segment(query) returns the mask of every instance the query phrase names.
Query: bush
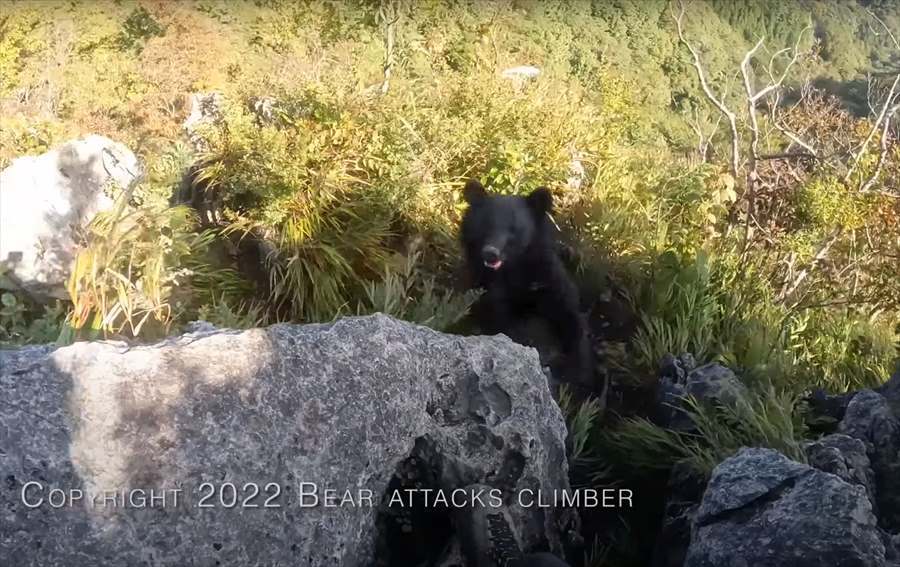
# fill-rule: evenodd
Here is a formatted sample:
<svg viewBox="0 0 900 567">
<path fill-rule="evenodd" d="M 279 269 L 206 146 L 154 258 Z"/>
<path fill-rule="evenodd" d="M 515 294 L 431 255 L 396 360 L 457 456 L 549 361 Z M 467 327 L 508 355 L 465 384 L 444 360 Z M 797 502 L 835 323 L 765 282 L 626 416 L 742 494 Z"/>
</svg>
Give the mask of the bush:
<svg viewBox="0 0 900 567">
<path fill-rule="evenodd" d="M 806 309 L 792 308 L 777 301 L 765 268 L 730 252 L 714 256 L 702 251 L 694 258 L 681 258 L 671 251 L 660 256 L 651 266 L 649 277 L 633 299 L 635 307 L 641 315 L 641 324 L 632 343 L 638 366 L 652 371 L 665 353 L 692 352 L 700 364 L 716 361 L 740 370 L 747 379 L 798 393 L 818 386 L 832 392 L 841 392 L 877 385 L 889 376 L 900 351 L 896 314 L 882 316 L 871 322 L 854 310 L 834 310 L 823 306 Z"/>
<path fill-rule="evenodd" d="M 627 418 L 613 429 L 597 433 L 597 453 L 605 455 L 607 462 L 616 463 L 619 467 L 627 466 L 627 470 L 603 471 L 596 480 L 603 480 L 603 475 L 627 475 L 640 476 L 669 469 L 680 462 L 708 478 L 715 466 L 744 447 L 765 447 L 772 448 L 799 462 L 806 462 L 806 457 L 802 447 L 806 433 L 801 406 L 796 396 L 769 390 L 762 390 L 750 394 L 747 399 L 740 398 L 734 406 L 709 406 L 688 398 L 685 411 L 696 426 L 696 433 L 686 433 L 665 429 L 644 418 Z"/>
<path fill-rule="evenodd" d="M 406 257 L 398 257 L 396 262 L 399 266 L 388 264 L 382 280 L 367 282 L 364 287 L 365 297 L 360 302 L 355 313 L 359 315 L 380 313 L 427 326 L 439 331 L 447 331 L 457 325 L 465 316 L 477 296 L 476 292 L 470 291 L 463 294 L 457 294 L 448 289 L 440 289 L 434 278 L 422 273 L 419 263 L 421 255 L 419 251 L 413 251 Z"/>
<path fill-rule="evenodd" d="M 225 110 L 221 126 L 206 129 L 210 151 L 204 158 L 199 179 L 222 197 L 226 217 L 242 229 L 254 228 L 275 247 L 268 260 L 272 275 L 270 305 L 299 321 L 327 320 L 359 302 L 384 273 L 383 264 L 396 250 L 396 242 L 419 235 L 436 246 L 438 258 L 456 253 L 451 239 L 458 221 L 461 201 L 456 188 L 466 176 L 480 176 L 500 192 L 528 192 L 540 183 L 554 187 L 564 208 L 581 197 L 562 183 L 571 166 L 573 146 L 594 161 L 607 154 L 621 130 L 621 119 L 610 117 L 572 95 L 555 95 L 553 82 L 519 90 L 494 74 L 473 74 L 456 83 L 427 85 L 414 95 L 412 90 L 375 99 L 339 84 L 311 83 L 292 93 L 279 93 L 274 119 L 263 122 L 243 104 L 233 102 Z M 527 126 L 539 122 L 549 126 L 538 131 Z"/>
<path fill-rule="evenodd" d="M 145 41 L 153 37 L 164 35 L 165 29 L 143 6 L 139 6 L 131 12 L 125 20 L 119 42 L 123 49 L 131 49 L 140 48 Z"/>
<path fill-rule="evenodd" d="M 198 255 L 204 251 L 213 237 L 210 233 L 195 233 L 196 222 L 191 212 L 183 207 L 170 208 L 152 204 L 135 210 L 126 209 L 126 195 L 119 199 L 115 209 L 97 216 L 90 226 L 86 246 L 77 256 L 69 284 L 69 292 L 74 304 L 67 320 L 75 336 L 81 336 L 86 329 L 89 337 L 119 333 L 126 330 L 133 336 L 159 336 L 164 334 L 183 308 L 177 297 L 178 292 L 188 288 L 192 272 L 186 265 L 191 256 Z"/>
<path fill-rule="evenodd" d="M 892 373 L 900 356 L 900 330 L 897 319 L 881 318 L 872 321 L 857 313 L 849 311 L 834 313 L 818 310 L 814 310 L 794 316 L 790 349 L 794 354 L 797 373 L 795 380 L 799 383 L 823 388 L 831 392 L 844 392 L 875 387 L 884 382 Z"/>
<path fill-rule="evenodd" d="M 0 345 L 7 346 L 16 346 L 26 344 L 42 344 L 55 342 L 60 338 L 66 313 L 66 307 L 59 301 L 49 305 L 37 306 L 11 292 L 0 293 Z"/>
</svg>

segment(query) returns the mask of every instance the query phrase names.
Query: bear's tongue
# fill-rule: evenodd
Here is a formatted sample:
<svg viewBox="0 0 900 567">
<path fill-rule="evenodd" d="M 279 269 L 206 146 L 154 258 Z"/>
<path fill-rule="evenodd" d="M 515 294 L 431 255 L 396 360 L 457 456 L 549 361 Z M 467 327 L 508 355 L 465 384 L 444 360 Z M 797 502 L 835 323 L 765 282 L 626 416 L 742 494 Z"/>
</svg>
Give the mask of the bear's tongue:
<svg viewBox="0 0 900 567">
<path fill-rule="evenodd" d="M 492 262 L 485 261 L 484 263 L 487 268 L 494 270 L 499 270 L 502 265 L 502 260 L 498 259 Z"/>
</svg>

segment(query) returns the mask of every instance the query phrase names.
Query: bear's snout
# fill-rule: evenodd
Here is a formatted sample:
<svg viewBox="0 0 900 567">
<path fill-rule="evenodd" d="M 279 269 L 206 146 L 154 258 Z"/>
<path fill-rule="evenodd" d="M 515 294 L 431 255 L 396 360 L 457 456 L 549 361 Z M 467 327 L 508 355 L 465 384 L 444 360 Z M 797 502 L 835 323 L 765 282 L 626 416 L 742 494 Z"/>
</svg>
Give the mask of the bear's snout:
<svg viewBox="0 0 900 567">
<path fill-rule="evenodd" d="M 500 250 L 494 246 L 487 245 L 483 248 L 481 253 L 484 264 L 487 268 L 494 270 L 499 270 L 503 263 L 501 256 Z"/>
</svg>

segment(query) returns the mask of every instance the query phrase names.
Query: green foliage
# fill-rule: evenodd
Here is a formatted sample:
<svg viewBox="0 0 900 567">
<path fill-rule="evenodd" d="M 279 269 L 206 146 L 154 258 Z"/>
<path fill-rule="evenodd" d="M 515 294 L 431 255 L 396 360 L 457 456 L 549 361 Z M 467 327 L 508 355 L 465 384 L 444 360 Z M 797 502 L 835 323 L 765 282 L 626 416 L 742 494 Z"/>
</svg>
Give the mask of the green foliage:
<svg viewBox="0 0 900 567">
<path fill-rule="evenodd" d="M 574 483 L 586 483 L 591 476 L 596 476 L 598 468 L 602 467 L 602 460 L 592 444 L 592 438 L 595 434 L 595 427 L 599 424 L 603 412 L 599 399 L 591 398 L 576 404 L 572 391 L 566 384 L 560 387 L 558 403 L 566 420 L 569 433 L 568 437 L 570 476 Z"/>
<path fill-rule="evenodd" d="M 384 262 L 384 242 L 388 235 L 387 225 L 366 217 L 362 213 L 364 206 L 349 201 L 336 207 L 324 209 L 318 217 L 309 219 L 296 215 L 276 226 L 281 232 L 277 252 L 268 258 L 273 283 L 272 299 L 277 303 L 285 302 L 290 308 L 295 319 L 306 321 L 329 320 L 342 312 L 352 295 L 354 286 L 360 283 L 362 273 L 372 272 Z"/>
<path fill-rule="evenodd" d="M 713 282 L 707 257 L 701 253 L 692 264 L 682 265 L 674 253 L 669 252 L 661 256 L 652 278 L 650 298 L 652 302 L 643 316 L 643 325 L 633 343 L 641 361 L 651 367 L 666 353 L 693 352 L 698 361 L 706 362 L 721 349 L 719 325 L 729 314 L 725 314 Z"/>
<path fill-rule="evenodd" d="M 875 387 L 885 381 L 892 373 L 900 356 L 900 330 L 897 326 L 898 321 L 885 318 L 873 321 L 853 312 L 835 313 L 813 310 L 793 317 L 790 351 L 794 354 L 798 381 L 803 384 L 816 384 L 832 392 L 843 392 Z"/>
<path fill-rule="evenodd" d="M 267 319 L 264 305 L 258 302 L 242 303 L 232 307 L 223 297 L 202 305 L 198 313 L 198 319 L 212 324 L 218 328 L 243 329 L 258 327 L 266 323 Z"/>
<path fill-rule="evenodd" d="M 699 362 L 722 361 L 746 370 L 752 375 L 784 372 L 781 357 L 781 314 L 765 282 L 751 265 L 740 265 L 740 259 L 726 253 L 717 257 L 701 250 L 695 257 L 680 257 L 672 251 L 663 254 L 652 264 L 650 278 L 643 290 L 634 300 L 642 312 L 642 323 L 633 344 L 638 360 L 648 368 L 653 368 L 665 353 L 691 352 Z"/>
<path fill-rule="evenodd" d="M 310 83 L 294 93 L 281 93 L 273 121 L 261 121 L 239 103 L 225 109 L 222 126 L 206 130 L 210 149 L 199 177 L 222 197 L 228 218 L 241 227 L 255 226 L 275 247 L 268 259 L 272 273 L 272 304 L 288 310 L 294 320 L 328 320 L 361 297 L 365 282 L 376 281 L 391 253 L 394 233 L 421 234 L 446 244 L 458 220 L 457 180 L 475 174 L 502 192 L 524 192 L 547 182 L 561 194 L 561 204 L 578 199 L 559 181 L 568 174 L 574 145 L 593 160 L 606 155 L 625 128 L 625 117 L 611 115 L 580 100 L 578 95 L 559 94 L 552 83 L 521 90 L 495 75 L 477 73 L 450 84 L 421 85 L 418 91 L 404 91 L 378 99 L 329 83 Z M 536 121 L 547 126 L 543 130 L 528 127 Z M 399 83 L 397 89 L 413 86 Z"/>
<path fill-rule="evenodd" d="M 65 316 L 65 308 L 60 301 L 40 307 L 36 306 L 25 300 L 21 299 L 11 292 L 5 292 L 0 295 L 0 345 L 41 344 L 55 342 L 60 336 Z"/>
<path fill-rule="evenodd" d="M 376 5 L 370 2 L 204 2 L 144 5 L 135 2 L 50 0 L 40 16 L 28 1 L 9 5 L 0 24 L 0 96 L 8 107 L 3 114 L 51 115 L 65 123 L 67 131 L 98 131 L 123 141 L 150 144 L 158 150 L 163 138 L 175 136 L 184 112 L 178 102 L 189 91 L 216 89 L 230 96 L 249 91 L 296 90 L 296 80 L 334 80 L 359 88 L 380 82 L 384 52 Z M 394 80 L 423 84 L 446 83 L 516 65 L 540 63 L 545 78 L 563 79 L 581 89 L 592 103 L 607 106 L 608 88 L 623 88 L 633 112 L 642 117 L 628 129 L 628 136 L 660 147 L 665 141 L 680 147 L 691 147 L 694 137 L 681 118 L 681 111 L 706 104 L 674 35 L 668 1 L 565 2 L 556 1 L 499 4 L 488 9 L 476 4 L 433 2 L 400 3 Z M 792 44 L 800 28 L 811 22 L 821 43 L 821 61 L 788 80 L 827 79 L 835 91 L 854 97 L 853 103 L 865 109 L 865 90 L 847 88 L 874 64 L 890 68 L 896 51 L 860 3 L 819 2 L 809 5 L 771 1 L 752 3 L 713 0 L 691 3 L 688 33 L 703 49 L 703 58 L 713 80 L 730 74 L 746 49 L 762 34 L 773 48 Z M 893 30 L 900 19 L 895 4 L 870 7 Z M 530 154 L 511 160 L 516 170 L 534 168 L 543 156 Z M 473 97 L 490 98 L 480 85 L 469 89 Z M 16 154 L 0 144 L 0 156 Z M 562 96 L 571 91 L 570 85 L 554 91 Z"/>
<path fill-rule="evenodd" d="M 824 229 L 829 229 L 835 226 L 840 226 L 850 229 L 859 228 L 865 225 L 866 220 L 871 211 L 873 199 L 866 195 L 861 195 L 851 192 L 837 179 L 833 177 L 813 179 L 802 187 L 797 193 L 796 211 L 800 221 L 806 227 Z"/>
<path fill-rule="evenodd" d="M 641 325 L 632 343 L 638 364 L 653 370 L 664 354 L 690 352 L 702 363 L 716 361 L 743 371 L 746 378 L 801 393 L 805 388 L 820 387 L 834 393 L 872 387 L 889 377 L 899 354 L 900 337 L 896 327 L 896 314 L 872 321 L 852 310 L 838 311 L 823 309 L 790 309 L 776 301 L 760 268 L 729 254 L 711 257 L 702 252 L 694 258 L 680 259 L 673 252 L 666 252 L 654 262 L 649 281 L 635 299 L 635 306 L 641 313 Z"/>
<path fill-rule="evenodd" d="M 813 387 L 840 392 L 872 386 L 884 381 L 890 374 L 899 353 L 900 337 L 896 328 L 896 313 L 871 322 L 858 312 L 822 309 L 792 310 L 775 299 L 762 266 L 728 253 L 710 256 L 701 251 L 696 257 L 679 258 L 674 252 L 663 253 L 651 266 L 651 273 L 643 288 L 634 298 L 635 307 L 641 314 L 641 324 L 631 345 L 639 365 L 652 370 L 665 353 L 692 352 L 699 363 L 717 361 L 742 371 L 746 379 L 796 392 Z"/>
<path fill-rule="evenodd" d="M 774 449 L 794 460 L 804 463 L 806 459 L 802 446 L 806 433 L 802 418 L 802 410 L 794 394 L 765 390 L 740 399 L 732 406 L 709 406 L 688 398 L 685 411 L 697 428 L 695 433 L 679 432 L 663 428 L 644 418 L 627 418 L 610 431 L 600 433 L 597 452 L 607 456 L 609 461 L 628 467 L 629 473 L 638 476 L 669 469 L 679 462 L 708 477 L 718 463 L 732 455 L 742 447 L 766 447 Z"/>
<path fill-rule="evenodd" d="M 716 168 L 706 165 L 695 167 L 677 166 L 668 160 L 648 155 L 641 155 L 624 159 L 608 160 L 599 168 L 589 198 L 579 205 L 574 214 L 575 231 L 585 247 L 601 249 L 620 261 L 634 261 L 642 271 L 657 257 L 667 251 L 680 255 L 690 256 L 715 244 L 721 236 L 720 231 L 730 206 L 736 199 L 733 178 Z"/>
<path fill-rule="evenodd" d="M 133 10 L 125 20 L 119 42 L 123 49 L 140 49 L 144 42 L 150 38 L 164 35 L 165 29 L 142 5 Z"/>
<path fill-rule="evenodd" d="M 189 284 L 192 273 L 186 266 L 190 257 L 203 252 L 213 237 L 208 233 L 194 233 L 195 221 L 190 211 L 183 207 L 169 208 L 158 205 L 150 205 L 134 210 L 126 209 L 124 196 L 112 211 L 98 215 L 91 225 L 86 247 L 81 250 L 76 259 L 69 285 L 73 306 L 68 321 L 76 334 L 87 328 L 90 336 L 127 331 L 136 337 L 149 321 L 155 323 L 156 329 L 146 329 L 149 335 L 164 333 L 178 313 L 174 295 L 178 289 Z"/>
<path fill-rule="evenodd" d="M 440 331 L 446 331 L 458 323 L 466 314 L 470 306 L 476 298 L 476 293 L 471 291 L 463 294 L 457 294 L 448 289 L 441 290 L 434 277 L 427 276 L 420 268 L 420 252 L 414 251 L 407 256 L 398 258 L 399 267 L 387 262 L 383 280 L 366 282 L 364 286 L 364 296 L 357 307 L 356 313 L 360 315 L 380 313 L 427 326 Z"/>
<path fill-rule="evenodd" d="M 29 46 L 34 50 L 34 46 L 30 46 L 28 41 L 30 33 L 39 25 L 38 13 L 30 10 L 5 13 L 0 16 L 0 96 L 16 85 L 15 79 L 23 67 L 23 60 L 27 55 Z"/>
<path fill-rule="evenodd" d="M 702 406 L 695 401 L 691 402 L 690 416 L 696 425 L 703 442 L 688 458 L 688 462 L 696 469 L 710 473 L 716 465 L 742 447 L 764 447 L 771 448 L 798 462 L 807 462 L 802 446 L 806 432 L 796 394 L 780 393 L 770 389 L 747 399 L 740 398 L 734 406 L 723 406 L 712 408 Z"/>
</svg>

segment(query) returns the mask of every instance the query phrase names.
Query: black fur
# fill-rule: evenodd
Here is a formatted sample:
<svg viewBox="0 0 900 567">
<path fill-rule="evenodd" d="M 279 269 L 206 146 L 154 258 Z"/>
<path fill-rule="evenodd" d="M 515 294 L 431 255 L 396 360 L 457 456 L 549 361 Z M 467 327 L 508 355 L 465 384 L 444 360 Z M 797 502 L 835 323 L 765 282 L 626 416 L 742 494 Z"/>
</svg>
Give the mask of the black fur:
<svg viewBox="0 0 900 567">
<path fill-rule="evenodd" d="M 548 215 L 552 209 L 552 194 L 545 188 L 538 188 L 526 197 L 488 195 L 479 181 L 471 180 L 465 185 L 464 196 L 469 206 L 462 220 L 461 237 L 472 286 L 486 290 L 473 310 L 476 320 L 484 333 L 507 332 L 516 321 L 525 316 L 535 314 L 549 322 L 557 334 L 566 357 L 565 379 L 587 385 L 592 381 L 592 359 L 586 323 L 580 311 L 578 291 L 561 262 L 556 241 L 556 229 Z"/>
</svg>

